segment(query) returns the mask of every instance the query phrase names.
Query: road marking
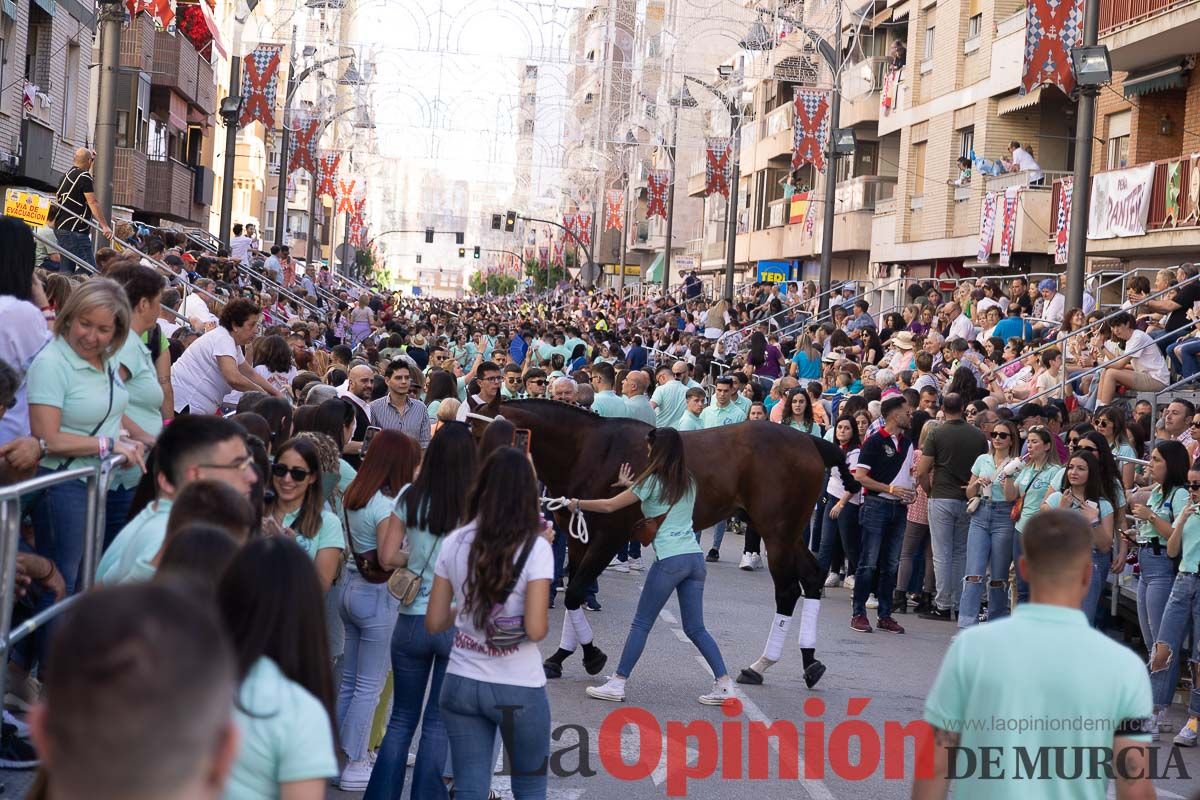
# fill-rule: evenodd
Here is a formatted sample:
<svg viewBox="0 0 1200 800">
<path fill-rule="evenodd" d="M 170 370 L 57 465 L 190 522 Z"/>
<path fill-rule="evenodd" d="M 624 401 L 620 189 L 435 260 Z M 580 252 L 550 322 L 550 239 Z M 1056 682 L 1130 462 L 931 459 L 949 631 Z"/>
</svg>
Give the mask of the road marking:
<svg viewBox="0 0 1200 800">
<path fill-rule="evenodd" d="M 690 639 L 682 629 L 676 628 L 671 628 L 672 631 L 677 639 L 682 642 L 686 643 L 690 643 Z"/>
<path fill-rule="evenodd" d="M 673 625 L 678 624 L 678 620 L 674 616 L 665 606 L 659 613 L 659 617 L 669 624 Z"/>
</svg>

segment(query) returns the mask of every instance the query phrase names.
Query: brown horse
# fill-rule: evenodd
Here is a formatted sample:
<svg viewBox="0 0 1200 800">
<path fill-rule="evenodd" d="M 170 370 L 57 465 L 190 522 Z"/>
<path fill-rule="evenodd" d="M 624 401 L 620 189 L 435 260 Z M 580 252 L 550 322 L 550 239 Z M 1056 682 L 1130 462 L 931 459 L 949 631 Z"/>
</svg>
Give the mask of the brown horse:
<svg viewBox="0 0 1200 800">
<path fill-rule="evenodd" d="M 761 684 L 764 670 L 778 660 L 797 601 L 803 593 L 805 601 L 799 638 L 804 662 L 806 683 L 812 688 L 826 669 L 814 656 L 816 625 L 824 578 L 803 537 L 830 468 L 838 469 L 847 488 L 856 487 L 841 450 L 831 443 L 781 425 L 764 422 L 747 422 L 725 427 L 682 433 L 686 462 L 697 484 L 693 526 L 700 531 L 730 517 L 738 508 L 746 511 L 765 543 L 775 594 L 776 615 L 763 657 L 741 672 L 738 682 Z M 549 496 L 587 499 L 613 496 L 620 466 L 627 462 L 637 475 L 647 464 L 646 424 L 632 419 L 605 419 L 577 406 L 549 400 L 527 399 L 502 402 L 498 400 L 475 411 L 485 417 L 502 416 L 518 427 L 531 430 L 531 455 Z M 581 607 L 585 590 L 630 539 L 634 523 L 642 517 L 637 504 L 612 514 L 585 514 L 590 541 L 569 540 L 569 584 L 564 601 L 569 612 Z M 561 676 L 561 663 L 574 649 L 557 651 L 546 663 L 547 676 Z M 603 667 L 603 655 L 585 648 L 585 665 L 593 674 Z"/>
</svg>

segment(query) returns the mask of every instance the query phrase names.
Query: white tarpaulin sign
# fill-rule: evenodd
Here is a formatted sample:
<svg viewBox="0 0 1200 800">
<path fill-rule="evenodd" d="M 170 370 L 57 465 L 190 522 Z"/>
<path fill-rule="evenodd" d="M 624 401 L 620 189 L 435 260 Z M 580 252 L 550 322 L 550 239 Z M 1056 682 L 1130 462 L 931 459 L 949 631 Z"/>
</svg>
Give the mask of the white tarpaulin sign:
<svg viewBox="0 0 1200 800">
<path fill-rule="evenodd" d="M 1087 239 L 1104 239 L 1145 235 L 1148 216 L 1155 165 L 1146 164 L 1131 168 L 1100 173 L 1093 177 Z"/>
</svg>

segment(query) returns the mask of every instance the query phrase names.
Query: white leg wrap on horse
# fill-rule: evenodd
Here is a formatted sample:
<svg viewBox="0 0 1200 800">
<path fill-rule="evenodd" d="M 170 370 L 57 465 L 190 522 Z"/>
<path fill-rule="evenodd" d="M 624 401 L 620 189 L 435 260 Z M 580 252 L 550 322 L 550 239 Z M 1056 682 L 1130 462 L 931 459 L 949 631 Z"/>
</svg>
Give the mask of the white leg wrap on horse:
<svg viewBox="0 0 1200 800">
<path fill-rule="evenodd" d="M 592 643 L 594 637 L 590 624 L 585 616 L 583 608 L 579 608 L 568 611 L 568 618 L 574 629 L 575 636 L 578 642 L 586 645 Z"/>
<path fill-rule="evenodd" d="M 564 618 L 561 633 L 559 648 L 565 651 L 573 653 L 576 649 L 578 643 L 574 625 L 570 617 L 569 610 Z"/>
<path fill-rule="evenodd" d="M 821 602 L 819 598 L 804 598 L 801 616 L 801 621 L 798 639 L 800 648 L 814 648 L 816 643 L 819 611 Z"/>
<path fill-rule="evenodd" d="M 792 620 L 791 616 L 783 615 L 777 613 L 774 617 L 763 654 L 763 658 L 773 663 L 778 661 L 781 657 L 783 649 Z"/>
</svg>

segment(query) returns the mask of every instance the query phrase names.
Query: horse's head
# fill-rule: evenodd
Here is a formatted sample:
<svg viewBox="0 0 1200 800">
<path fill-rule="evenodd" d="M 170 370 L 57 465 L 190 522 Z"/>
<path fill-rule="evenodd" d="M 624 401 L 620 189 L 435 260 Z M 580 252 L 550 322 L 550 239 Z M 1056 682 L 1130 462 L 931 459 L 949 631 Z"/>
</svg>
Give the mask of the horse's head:
<svg viewBox="0 0 1200 800">
<path fill-rule="evenodd" d="M 503 400 L 498 392 L 491 402 L 472 406 L 467 415 L 467 422 L 477 443 L 481 440 L 490 422 L 500 415 L 500 407 Z M 473 398 L 469 397 L 468 402 L 470 406 Z"/>
</svg>

